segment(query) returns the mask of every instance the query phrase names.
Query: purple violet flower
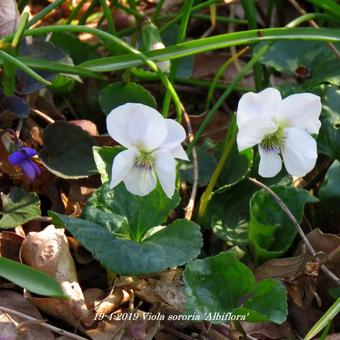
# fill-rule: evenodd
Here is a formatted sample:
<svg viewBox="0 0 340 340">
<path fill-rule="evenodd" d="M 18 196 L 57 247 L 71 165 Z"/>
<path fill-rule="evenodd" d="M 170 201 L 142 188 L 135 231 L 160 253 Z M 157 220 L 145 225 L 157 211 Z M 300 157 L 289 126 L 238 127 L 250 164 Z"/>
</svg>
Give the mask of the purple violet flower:
<svg viewBox="0 0 340 340">
<path fill-rule="evenodd" d="M 36 150 L 33 149 L 28 147 L 21 147 L 19 150 L 14 152 L 8 156 L 8 162 L 14 166 L 19 166 L 23 171 L 28 178 L 33 182 L 35 178 L 40 175 L 41 171 L 31 158 L 37 154 Z"/>
</svg>

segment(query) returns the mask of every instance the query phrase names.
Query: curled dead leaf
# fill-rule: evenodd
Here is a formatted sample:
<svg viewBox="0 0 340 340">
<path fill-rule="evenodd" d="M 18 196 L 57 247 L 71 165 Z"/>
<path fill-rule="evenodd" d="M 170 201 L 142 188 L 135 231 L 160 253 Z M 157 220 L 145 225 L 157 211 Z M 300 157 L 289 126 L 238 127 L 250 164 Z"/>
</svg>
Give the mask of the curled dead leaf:
<svg viewBox="0 0 340 340">
<path fill-rule="evenodd" d="M 53 298 L 42 298 L 30 297 L 31 301 L 42 310 L 48 314 L 63 320 L 85 332 L 80 325 L 83 321 L 86 325 L 89 317 L 93 321 L 93 316 L 87 308 L 82 290 L 78 282 L 75 265 L 69 249 L 68 243 L 63 229 L 56 229 L 52 224 L 40 232 L 32 232 L 28 234 L 21 248 L 21 257 L 24 263 L 41 270 L 47 273 L 56 279 L 61 285 L 66 295 L 70 296 L 70 300 L 60 300 Z"/>
<path fill-rule="evenodd" d="M 287 278 L 292 278 L 296 276 L 299 272 L 303 271 L 304 259 L 305 255 L 301 255 L 293 257 L 274 259 L 267 261 L 255 269 L 254 273 L 257 280 L 259 281 L 268 278 L 278 279 Z"/>
</svg>

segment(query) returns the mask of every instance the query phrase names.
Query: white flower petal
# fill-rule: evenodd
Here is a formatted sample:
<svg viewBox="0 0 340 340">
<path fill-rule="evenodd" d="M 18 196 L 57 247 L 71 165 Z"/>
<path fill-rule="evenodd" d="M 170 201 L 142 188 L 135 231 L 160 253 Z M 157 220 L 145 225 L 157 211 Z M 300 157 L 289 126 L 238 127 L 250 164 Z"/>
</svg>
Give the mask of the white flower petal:
<svg viewBox="0 0 340 340">
<path fill-rule="evenodd" d="M 255 145 L 260 143 L 264 137 L 273 133 L 278 129 L 277 124 L 269 120 L 258 118 L 252 118 L 246 123 L 242 125 L 239 129 L 237 137 L 237 142 L 239 151 L 242 151 Z"/>
<path fill-rule="evenodd" d="M 284 162 L 286 168 L 288 173 L 293 176 L 302 177 L 308 173 L 314 168 L 317 158 L 317 146 L 316 142 L 308 133 L 303 130 L 298 129 L 294 128 L 287 128 L 284 130 L 285 134 L 285 141 L 284 146 L 281 150 Z"/>
<path fill-rule="evenodd" d="M 249 92 L 243 95 L 240 100 L 238 104 L 237 113 L 237 124 L 239 128 L 244 124 L 250 120 L 256 118 L 260 119 L 271 118 L 276 117 L 279 107 L 282 101 L 281 95 L 279 91 L 273 88 L 268 88 L 258 93 Z"/>
<path fill-rule="evenodd" d="M 140 167 L 133 167 L 127 175 L 123 181 L 125 185 L 127 190 L 136 195 L 141 196 L 145 196 L 155 189 L 157 182 L 156 176 L 154 171 L 152 168 Z"/>
<path fill-rule="evenodd" d="M 259 169 L 258 171 L 260 176 L 268 178 L 273 177 L 279 173 L 282 167 L 282 161 L 280 155 L 274 151 L 268 151 L 264 150 L 260 145 L 259 147 L 260 161 L 259 165 Z"/>
<path fill-rule="evenodd" d="M 175 148 L 170 150 L 169 150 L 174 158 L 181 159 L 187 161 L 189 161 L 189 159 L 185 151 L 182 146 L 183 145 L 180 145 Z"/>
<path fill-rule="evenodd" d="M 156 110 L 144 104 L 131 103 L 127 103 L 112 110 L 107 117 L 107 129 L 111 137 L 123 146 L 128 147 L 134 146 L 143 151 L 151 151 L 153 150 L 163 143 L 167 135 L 167 129 L 165 121 L 161 114 Z"/>
<path fill-rule="evenodd" d="M 161 150 L 154 153 L 155 161 L 155 168 L 157 176 L 162 187 L 167 196 L 170 198 L 173 196 L 175 188 L 176 174 L 176 162 L 171 153 L 166 151 Z"/>
<path fill-rule="evenodd" d="M 321 124 L 319 117 L 321 112 L 322 106 L 321 101 L 319 96 L 309 93 L 300 93 L 298 94 L 294 94 L 289 96 L 283 100 L 279 110 L 279 120 L 284 122 L 290 127 L 294 127 L 300 129 L 304 129 L 310 133 L 317 134 L 320 128 Z"/>
<path fill-rule="evenodd" d="M 186 137 L 186 134 L 185 130 L 181 124 L 180 124 L 176 121 L 172 119 L 165 119 L 166 126 L 167 130 L 167 135 L 164 141 L 160 147 L 162 149 L 172 149 L 176 147 L 184 141 Z"/>
<path fill-rule="evenodd" d="M 113 161 L 112 170 L 111 180 L 110 184 L 110 188 L 113 188 L 121 182 L 126 176 L 133 166 L 135 162 L 136 158 L 139 154 L 138 150 L 136 148 L 132 148 L 121 152 L 117 155 L 115 157 Z"/>
</svg>

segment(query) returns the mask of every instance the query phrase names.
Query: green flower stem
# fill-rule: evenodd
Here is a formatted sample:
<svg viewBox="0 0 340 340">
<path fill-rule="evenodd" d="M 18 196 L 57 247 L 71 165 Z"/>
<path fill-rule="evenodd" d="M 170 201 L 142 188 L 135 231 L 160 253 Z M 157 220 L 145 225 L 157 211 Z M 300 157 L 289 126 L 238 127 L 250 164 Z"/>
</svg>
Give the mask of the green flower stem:
<svg viewBox="0 0 340 340">
<path fill-rule="evenodd" d="M 183 42 L 185 39 L 187 27 L 189 21 L 193 0 L 185 0 L 182 11 L 181 12 L 183 13 L 181 22 L 176 42 L 179 43 Z M 164 98 L 162 110 L 163 116 L 167 117 L 168 116 L 171 98 L 171 91 L 167 90 Z M 177 71 L 177 61 L 173 61 L 171 67 L 169 78 L 169 79 L 172 83 L 174 79 Z M 181 121 L 181 116 L 180 116 L 176 118 L 180 121 Z"/>
<path fill-rule="evenodd" d="M 66 21 L 66 24 L 70 24 L 76 17 L 86 2 L 88 0 L 81 0 L 75 8 L 73 9 L 68 18 Z"/>
<path fill-rule="evenodd" d="M 153 13 L 151 19 L 152 23 L 153 22 L 157 21 L 162 7 L 165 1 L 166 0 L 159 0 L 157 4 L 156 8 Z"/>
<path fill-rule="evenodd" d="M 241 3 L 244 10 L 247 18 L 248 20 L 248 28 L 251 29 L 257 29 L 257 20 L 255 2 L 252 0 L 241 0 Z M 262 74 L 261 65 L 257 63 L 256 62 L 253 66 L 253 72 L 255 83 L 255 87 L 258 92 L 262 87 Z"/>
<path fill-rule="evenodd" d="M 108 6 L 106 2 L 106 0 L 100 0 L 101 5 L 106 19 L 108 23 L 109 32 L 114 35 L 116 34 L 116 31 L 112 16 L 110 9 Z"/>
<path fill-rule="evenodd" d="M 236 117 L 235 114 L 232 118 L 224 144 L 223 149 L 223 153 L 216 166 L 206 189 L 203 194 L 202 194 L 198 211 L 198 220 L 201 221 L 204 216 L 208 203 L 211 199 L 214 188 L 226 162 L 231 152 L 236 141 L 236 134 L 237 130 L 236 121 Z"/>
<path fill-rule="evenodd" d="M 12 47 L 15 48 L 17 47 L 26 28 L 29 17 L 29 14 L 26 12 L 22 14 L 19 24 L 14 36 L 12 43 Z"/>
<path fill-rule="evenodd" d="M 329 322 L 330 321 L 334 319 L 340 311 L 340 298 L 337 298 L 337 299 L 334 303 L 325 313 L 316 323 L 307 334 L 304 339 L 305 340 L 309 340 L 313 338 L 314 337 L 326 327 Z"/>
<path fill-rule="evenodd" d="M 255 63 L 267 52 L 270 47 L 270 44 L 266 44 L 260 48 L 257 52 L 243 68 L 218 100 L 212 108 L 207 114 L 195 135 L 194 139 L 187 149 L 187 153 L 191 153 L 192 149 L 196 144 L 207 127 L 215 115 L 218 110 L 229 96 L 233 92 L 235 88 L 244 77 L 252 68 Z"/>
<path fill-rule="evenodd" d="M 66 0 L 55 0 L 55 1 L 46 7 L 32 18 L 28 23 L 28 27 L 31 27 L 42 19 L 48 14 L 64 2 Z"/>
<path fill-rule="evenodd" d="M 99 6 L 99 0 L 92 0 L 89 6 L 80 18 L 78 22 L 78 25 L 85 25 L 88 18 L 93 14 L 94 14 L 95 10 L 96 7 Z"/>
<path fill-rule="evenodd" d="M 218 0 L 209 0 L 207 1 L 192 7 L 190 13 L 193 13 L 210 6 L 211 5 L 220 1 Z M 161 26 L 163 27 L 160 28 L 160 32 L 163 32 L 167 30 L 181 19 L 184 14 L 185 13 L 180 13 L 167 23 Z"/>
<path fill-rule="evenodd" d="M 206 111 L 209 110 L 214 91 L 217 85 L 219 80 L 224 73 L 227 68 L 237 59 L 250 48 L 246 47 L 231 57 L 221 66 L 216 74 L 213 79 L 209 88 L 205 108 Z"/>
<path fill-rule="evenodd" d="M 130 7 L 125 6 L 119 2 L 117 1 L 115 4 L 115 6 L 123 11 L 128 13 L 134 16 L 137 21 L 145 19 L 144 18 L 143 14 L 142 14 L 137 10 L 130 6 Z M 110 1 L 113 2 L 113 0 Z"/>
</svg>

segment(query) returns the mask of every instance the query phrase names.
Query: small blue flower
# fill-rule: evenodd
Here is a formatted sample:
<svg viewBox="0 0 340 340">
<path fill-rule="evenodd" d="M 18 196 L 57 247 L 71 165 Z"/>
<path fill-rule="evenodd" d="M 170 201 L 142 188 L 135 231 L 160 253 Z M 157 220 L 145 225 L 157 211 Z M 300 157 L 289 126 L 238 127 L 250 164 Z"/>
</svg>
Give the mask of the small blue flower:
<svg viewBox="0 0 340 340">
<path fill-rule="evenodd" d="M 41 171 L 31 158 L 37 154 L 36 150 L 33 149 L 28 147 L 21 147 L 20 150 L 16 151 L 9 155 L 8 160 L 13 166 L 19 166 L 23 171 L 28 178 L 33 182 L 35 178 L 40 175 Z"/>
</svg>

